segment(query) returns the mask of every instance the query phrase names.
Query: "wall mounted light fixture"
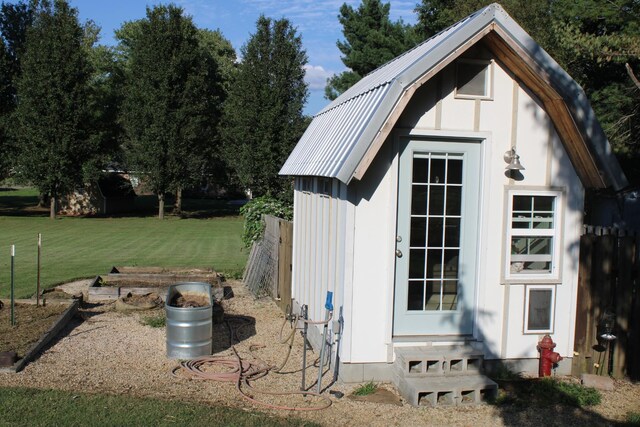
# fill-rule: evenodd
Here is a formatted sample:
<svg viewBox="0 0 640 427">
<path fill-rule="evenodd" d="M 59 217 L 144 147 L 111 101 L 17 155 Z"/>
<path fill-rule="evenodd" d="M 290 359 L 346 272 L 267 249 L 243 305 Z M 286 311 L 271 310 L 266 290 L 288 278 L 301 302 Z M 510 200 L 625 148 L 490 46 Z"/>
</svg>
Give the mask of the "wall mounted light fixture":
<svg viewBox="0 0 640 427">
<path fill-rule="evenodd" d="M 525 169 L 520 162 L 520 156 L 516 152 L 513 146 L 512 149 L 505 152 L 503 158 L 506 163 L 509 163 L 505 169 L 509 171 L 516 171 Z"/>
</svg>

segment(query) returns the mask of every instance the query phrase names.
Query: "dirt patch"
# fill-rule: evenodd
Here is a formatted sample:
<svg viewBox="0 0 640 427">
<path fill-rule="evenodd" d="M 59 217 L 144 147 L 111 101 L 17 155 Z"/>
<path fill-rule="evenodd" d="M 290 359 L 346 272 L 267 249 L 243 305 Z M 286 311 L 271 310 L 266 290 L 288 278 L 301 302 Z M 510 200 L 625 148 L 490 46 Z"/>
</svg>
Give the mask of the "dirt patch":
<svg viewBox="0 0 640 427">
<path fill-rule="evenodd" d="M 151 293 L 142 295 L 136 295 L 129 293 L 126 297 L 122 298 L 122 301 L 128 304 L 136 306 L 146 306 L 150 304 L 157 306 L 162 306 L 162 299 L 159 295 L 155 293 Z"/>
<path fill-rule="evenodd" d="M 115 307 L 117 311 L 125 312 L 129 311 L 150 310 L 163 306 L 163 300 L 157 293 L 140 294 L 134 294 L 130 293 L 126 296 L 117 300 Z"/>
<path fill-rule="evenodd" d="M 10 310 L 9 303 L 0 309 L 0 351 L 15 351 L 20 359 L 24 357 L 26 353 L 42 336 L 54 323 L 60 314 L 66 310 L 69 306 L 62 304 L 51 304 L 39 307 L 29 304 L 16 304 L 14 313 L 16 322 L 15 326 L 11 326 Z"/>
<path fill-rule="evenodd" d="M 169 303 L 169 305 L 173 307 L 190 308 L 206 307 L 211 305 L 210 299 L 206 294 L 189 292 L 182 292 L 184 293 L 177 292 L 173 297 Z"/>
<path fill-rule="evenodd" d="M 53 289 L 54 290 L 46 291 L 43 293 L 41 298 L 47 299 L 51 299 L 60 300 L 60 299 L 69 300 L 74 298 L 74 295 L 69 294 L 61 290 Z"/>
<path fill-rule="evenodd" d="M 389 390 L 383 387 L 377 387 L 373 393 L 367 395 L 359 396 L 354 394 L 350 394 L 347 398 L 357 401 L 374 403 L 383 404 L 390 404 L 398 406 L 402 406 L 402 401 L 400 397 L 396 394 Z"/>
</svg>

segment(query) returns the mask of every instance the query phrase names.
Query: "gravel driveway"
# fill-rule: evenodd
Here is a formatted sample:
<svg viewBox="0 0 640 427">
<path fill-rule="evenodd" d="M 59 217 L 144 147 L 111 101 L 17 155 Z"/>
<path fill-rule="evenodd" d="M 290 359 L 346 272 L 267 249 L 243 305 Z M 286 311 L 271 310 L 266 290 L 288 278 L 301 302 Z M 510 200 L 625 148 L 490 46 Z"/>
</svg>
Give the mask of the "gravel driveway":
<svg viewBox="0 0 640 427">
<path fill-rule="evenodd" d="M 595 408 L 587 410 L 552 407 L 542 411 L 537 408 L 518 410 L 487 405 L 461 408 L 415 408 L 405 404 L 401 406 L 356 401 L 346 398 L 355 386 L 339 384 L 330 388 L 345 393 L 345 397 L 339 399 L 329 394 L 333 404 L 325 410 L 298 412 L 270 410 L 245 400 L 231 383 L 176 378 L 170 374 L 177 363 L 166 358 L 164 328 L 152 328 L 139 322 L 148 313 L 122 314 L 115 311 L 113 304 L 88 304 L 81 312 L 81 318 L 73 321 L 58 340 L 18 374 L 0 373 L 0 385 L 48 388 L 91 393 L 105 393 L 173 399 L 232 406 L 269 412 L 279 416 L 297 416 L 326 425 L 388 426 L 451 425 L 482 425 L 493 426 L 526 425 L 610 425 L 617 421 L 622 421 L 629 411 L 640 412 L 640 385 L 617 380 L 615 392 L 603 392 L 603 402 Z M 225 313 L 234 325 L 247 325 L 237 330 L 239 342 L 234 346 L 245 361 L 260 360 L 273 365 L 280 365 L 287 352 L 287 344 L 280 344 L 279 335 L 283 320 L 282 314 L 270 299 L 255 300 L 241 283 L 227 282 L 233 289 L 234 297 L 224 302 Z M 270 374 L 254 382 L 254 388 L 275 391 L 299 391 L 301 378 L 302 341 L 297 333 L 291 355 L 283 371 L 294 372 L 287 374 Z M 257 399 L 290 406 L 308 407 L 323 403 L 296 394 L 277 399 L 248 390 Z M 236 358 L 231 348 L 227 325 L 214 326 L 214 354 Z M 317 376 L 317 370 L 311 367 L 307 372 L 308 386 Z M 255 318 L 255 327 L 247 321 L 247 317 Z M 318 356 L 309 354 L 310 360 Z"/>
</svg>

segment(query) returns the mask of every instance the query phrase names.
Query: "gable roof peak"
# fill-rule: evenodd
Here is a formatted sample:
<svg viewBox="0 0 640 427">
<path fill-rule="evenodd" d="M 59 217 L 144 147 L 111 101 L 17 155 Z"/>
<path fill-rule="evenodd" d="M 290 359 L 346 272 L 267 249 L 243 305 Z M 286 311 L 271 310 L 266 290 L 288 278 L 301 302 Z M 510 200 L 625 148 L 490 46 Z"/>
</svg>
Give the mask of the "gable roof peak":
<svg viewBox="0 0 640 427">
<path fill-rule="evenodd" d="M 521 74 L 535 84 L 538 91 L 545 90 L 552 94 L 551 101 L 545 108 L 552 109 L 560 118 L 557 123 L 571 128 L 560 132 L 564 143 L 574 145 L 567 150 L 578 173 L 586 187 L 602 188 L 611 185 L 618 190 L 626 185 L 626 180 L 582 89 L 508 14 L 498 3 L 493 3 L 468 16 L 373 71 L 364 77 L 317 114 L 280 171 L 281 175 L 299 175 L 331 177 L 348 184 L 353 178 L 361 178 L 415 90 L 470 47 L 484 39 L 513 65 L 519 67 Z M 555 102 L 563 103 L 559 109 Z"/>
</svg>

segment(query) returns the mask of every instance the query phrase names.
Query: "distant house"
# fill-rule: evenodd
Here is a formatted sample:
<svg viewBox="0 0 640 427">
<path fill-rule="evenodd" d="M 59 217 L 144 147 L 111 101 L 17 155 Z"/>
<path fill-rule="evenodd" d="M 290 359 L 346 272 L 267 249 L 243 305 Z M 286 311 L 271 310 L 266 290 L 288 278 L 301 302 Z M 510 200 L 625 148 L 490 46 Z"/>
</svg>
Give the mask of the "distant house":
<svg viewBox="0 0 640 427">
<path fill-rule="evenodd" d="M 96 183 L 92 184 L 88 184 L 83 188 L 75 191 L 62 200 L 60 212 L 66 215 L 109 215 L 117 213 L 129 212 L 133 210 L 136 196 L 129 178 L 126 174 L 115 172 L 107 172 L 100 177 Z"/>
<path fill-rule="evenodd" d="M 393 363 L 404 353 L 441 349 L 443 365 L 452 367 L 445 349 L 467 349 L 485 360 L 485 364 L 508 363 L 515 371 L 538 372 L 537 345 L 543 334 L 550 334 L 562 358 L 557 373 L 570 373 L 575 328 L 579 249 L 585 193 L 589 189 L 621 189 L 628 184 L 582 89 L 499 5 L 493 4 L 469 16 L 371 73 L 317 114 L 279 173 L 295 177 L 292 297 L 296 308 L 307 304 L 312 320 L 324 319 L 325 293 L 332 290 L 337 314 L 341 308 L 344 324 L 339 350 L 340 375 L 345 381 L 391 380 L 395 377 Z M 321 341 L 321 328 L 310 328 L 311 341 L 317 346 Z M 429 368 L 416 363 L 415 367 L 424 374 Z"/>
</svg>

